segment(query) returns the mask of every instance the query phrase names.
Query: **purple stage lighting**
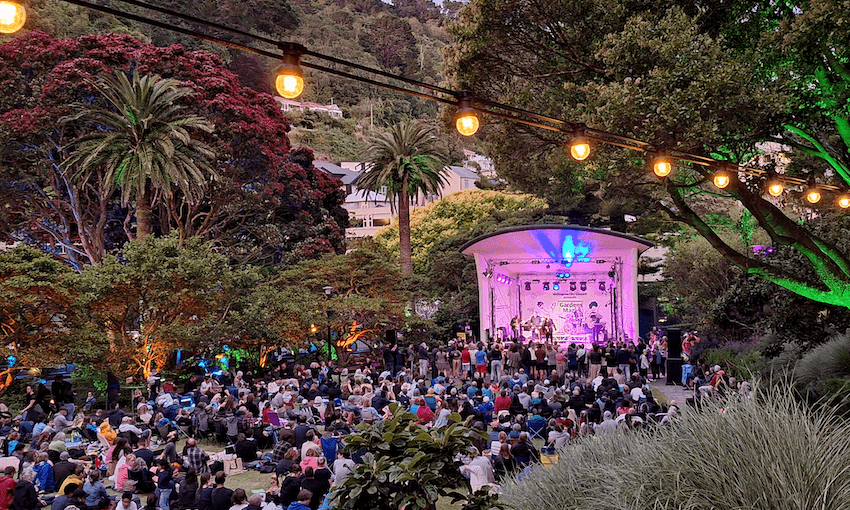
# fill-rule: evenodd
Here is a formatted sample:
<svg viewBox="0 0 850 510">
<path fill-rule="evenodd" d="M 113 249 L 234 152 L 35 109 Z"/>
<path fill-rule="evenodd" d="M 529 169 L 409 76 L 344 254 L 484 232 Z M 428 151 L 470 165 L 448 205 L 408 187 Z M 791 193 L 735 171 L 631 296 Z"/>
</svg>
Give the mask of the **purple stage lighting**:
<svg viewBox="0 0 850 510">
<path fill-rule="evenodd" d="M 507 276 L 503 274 L 496 274 L 495 279 L 497 283 L 504 284 L 510 284 L 512 280 Z"/>
</svg>

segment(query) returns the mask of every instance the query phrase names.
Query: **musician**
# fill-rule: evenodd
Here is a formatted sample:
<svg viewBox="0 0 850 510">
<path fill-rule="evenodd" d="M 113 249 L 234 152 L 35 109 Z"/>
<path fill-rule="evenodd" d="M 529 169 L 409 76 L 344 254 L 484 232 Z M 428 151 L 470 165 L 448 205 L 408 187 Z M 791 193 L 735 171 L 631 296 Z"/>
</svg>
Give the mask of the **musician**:
<svg viewBox="0 0 850 510">
<path fill-rule="evenodd" d="M 510 321 L 510 325 L 514 340 L 520 338 L 520 320 L 519 315 L 515 315 Z"/>
<path fill-rule="evenodd" d="M 541 329 L 547 343 L 551 343 L 553 340 L 553 335 L 556 328 L 552 319 L 547 317 L 543 322 Z"/>
</svg>

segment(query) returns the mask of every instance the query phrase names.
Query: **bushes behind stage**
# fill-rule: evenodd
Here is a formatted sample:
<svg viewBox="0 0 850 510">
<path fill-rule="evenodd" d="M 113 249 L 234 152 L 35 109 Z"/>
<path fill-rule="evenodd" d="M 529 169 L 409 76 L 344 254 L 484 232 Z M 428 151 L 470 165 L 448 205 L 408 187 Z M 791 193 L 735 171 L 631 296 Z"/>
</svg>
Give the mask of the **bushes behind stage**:
<svg viewBox="0 0 850 510">
<path fill-rule="evenodd" d="M 850 424 L 828 406 L 808 406 L 793 397 L 788 383 L 756 390 L 757 396 L 749 399 L 737 396 L 705 404 L 698 410 L 686 408 L 673 426 L 584 438 L 561 453 L 559 463 L 550 470 L 539 469 L 521 481 L 505 483 L 502 501 L 520 510 L 668 509 L 673 510 L 746 509 L 751 510 L 848 509 L 850 505 Z"/>
</svg>

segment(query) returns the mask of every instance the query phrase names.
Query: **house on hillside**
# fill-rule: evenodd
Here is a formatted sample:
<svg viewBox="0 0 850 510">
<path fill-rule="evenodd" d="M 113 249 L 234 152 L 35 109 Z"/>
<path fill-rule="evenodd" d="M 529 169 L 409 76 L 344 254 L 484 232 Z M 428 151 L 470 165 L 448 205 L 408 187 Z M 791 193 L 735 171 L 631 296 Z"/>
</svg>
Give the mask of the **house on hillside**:
<svg viewBox="0 0 850 510">
<path fill-rule="evenodd" d="M 343 162 L 339 165 L 326 162 L 313 162 L 316 168 L 341 180 L 347 198 L 342 206 L 349 211 L 350 226 L 346 232 L 346 237 L 353 238 L 372 236 L 382 227 L 391 224 L 395 215 L 395 204 L 387 198 L 385 188 L 377 192 L 358 189 L 357 184 L 358 177 L 366 170 L 363 162 Z M 445 183 L 441 188 L 439 195 L 429 195 L 419 194 L 411 199 L 411 209 L 432 203 L 454 192 L 475 188 L 475 184 L 480 178 L 478 174 L 470 169 L 456 166 L 448 166 L 445 178 Z"/>
<path fill-rule="evenodd" d="M 336 104 L 325 105 L 309 102 L 302 102 L 289 99 L 278 96 L 274 96 L 274 99 L 279 103 L 282 110 L 286 112 L 293 111 L 299 111 L 310 110 L 325 113 L 335 118 L 343 118 L 343 111 Z"/>
</svg>

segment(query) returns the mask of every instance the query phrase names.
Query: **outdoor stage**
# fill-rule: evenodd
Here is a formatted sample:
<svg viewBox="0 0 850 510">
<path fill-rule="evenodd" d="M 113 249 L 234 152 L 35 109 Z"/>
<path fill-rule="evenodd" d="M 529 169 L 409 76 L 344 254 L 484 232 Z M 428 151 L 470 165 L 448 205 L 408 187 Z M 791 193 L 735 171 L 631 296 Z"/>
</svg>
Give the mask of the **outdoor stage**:
<svg viewBox="0 0 850 510">
<path fill-rule="evenodd" d="M 530 225 L 505 229 L 481 236 L 469 242 L 461 248 L 462 253 L 475 258 L 478 276 L 481 327 L 479 338 L 511 338 L 521 335 L 525 341 L 543 339 L 543 326 L 547 320 L 552 321 L 554 342 L 561 344 L 580 343 L 587 345 L 622 339 L 636 340 L 638 328 L 637 271 L 639 254 L 653 245 L 644 239 L 612 231 L 569 225 Z"/>
</svg>

